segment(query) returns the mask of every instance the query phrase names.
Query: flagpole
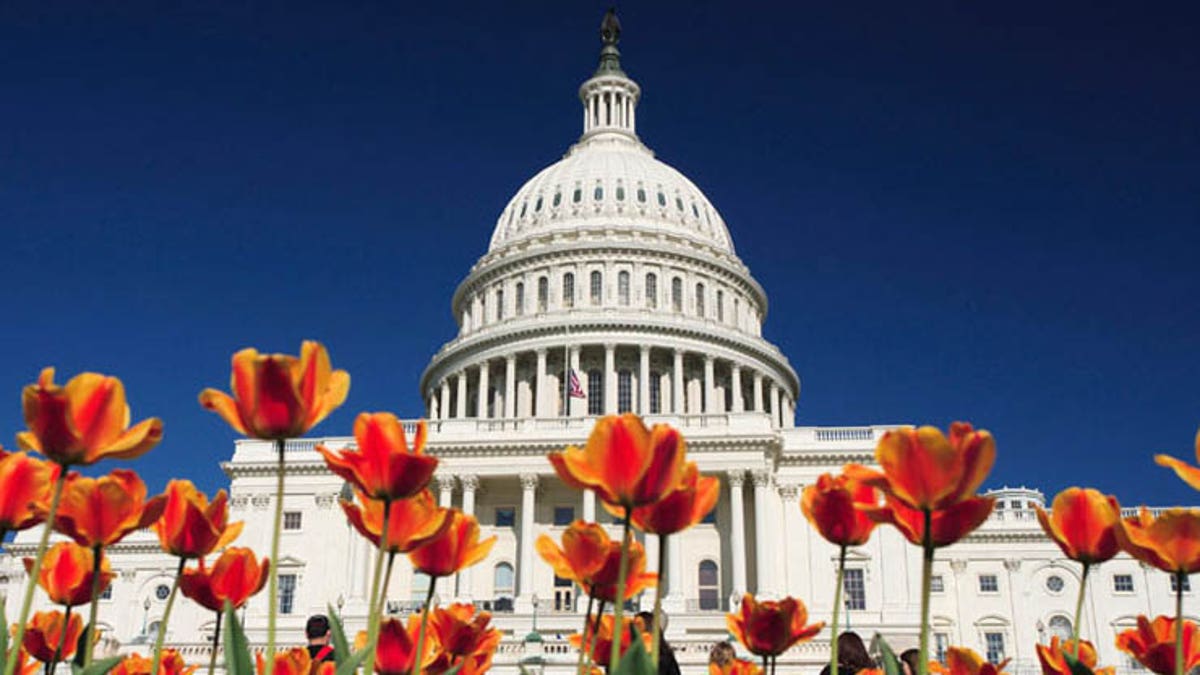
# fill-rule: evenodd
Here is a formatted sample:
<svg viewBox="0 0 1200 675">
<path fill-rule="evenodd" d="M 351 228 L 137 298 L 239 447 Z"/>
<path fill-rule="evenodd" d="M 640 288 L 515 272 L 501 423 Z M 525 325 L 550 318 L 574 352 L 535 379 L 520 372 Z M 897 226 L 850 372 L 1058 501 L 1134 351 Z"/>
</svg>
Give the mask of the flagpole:
<svg viewBox="0 0 1200 675">
<path fill-rule="evenodd" d="M 563 400 L 563 417 L 570 417 L 569 403 L 570 391 L 569 393 L 570 381 L 569 344 L 569 323 L 565 326 L 564 337 L 564 376 L 562 384 Z"/>
</svg>

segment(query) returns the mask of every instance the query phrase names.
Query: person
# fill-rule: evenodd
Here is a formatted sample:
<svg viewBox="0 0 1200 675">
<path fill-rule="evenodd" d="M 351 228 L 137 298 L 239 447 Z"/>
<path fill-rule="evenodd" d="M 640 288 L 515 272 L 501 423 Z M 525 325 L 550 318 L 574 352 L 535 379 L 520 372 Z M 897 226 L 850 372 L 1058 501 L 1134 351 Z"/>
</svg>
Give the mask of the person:
<svg viewBox="0 0 1200 675">
<path fill-rule="evenodd" d="M 663 613 L 659 633 L 659 660 L 658 675 L 682 675 L 672 648 L 666 640 L 663 634 L 663 630 L 666 626 L 666 615 Z M 637 613 L 637 617 L 648 632 L 652 629 L 654 622 L 654 613 L 646 611 Z"/>
<path fill-rule="evenodd" d="M 308 642 L 307 649 L 314 664 L 334 660 L 334 647 L 330 644 L 331 634 L 331 628 L 329 620 L 325 615 L 317 614 L 309 617 L 306 623 L 305 631 Z"/>
<path fill-rule="evenodd" d="M 919 650 L 916 648 L 909 648 L 901 653 L 899 658 L 904 675 L 917 675 L 919 672 Z"/>
<path fill-rule="evenodd" d="M 875 663 L 871 658 L 861 638 L 855 632 L 847 631 L 840 634 L 837 639 L 838 655 L 838 675 L 853 675 L 861 670 L 875 667 Z M 822 670 L 820 675 L 830 675 L 830 669 L 827 663 Z"/>
<path fill-rule="evenodd" d="M 717 666 L 719 669 L 730 664 L 735 657 L 735 651 L 733 645 L 727 641 L 719 641 L 713 645 L 709 653 L 709 662 L 710 666 Z"/>
</svg>

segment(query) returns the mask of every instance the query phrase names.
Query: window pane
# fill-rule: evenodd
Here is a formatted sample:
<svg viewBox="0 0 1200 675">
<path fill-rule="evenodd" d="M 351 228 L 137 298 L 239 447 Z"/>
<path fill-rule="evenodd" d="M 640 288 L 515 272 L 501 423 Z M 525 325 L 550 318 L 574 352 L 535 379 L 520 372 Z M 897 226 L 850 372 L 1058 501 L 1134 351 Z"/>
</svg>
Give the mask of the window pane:
<svg viewBox="0 0 1200 675">
<path fill-rule="evenodd" d="M 986 574 L 979 576 L 979 591 L 987 593 L 998 592 L 998 581 L 995 575 Z"/>
<path fill-rule="evenodd" d="M 296 575 L 292 574 L 283 574 L 278 576 L 279 605 L 278 610 L 280 614 L 291 614 L 293 610 L 296 585 Z"/>
<path fill-rule="evenodd" d="M 632 412 L 632 379 L 631 372 L 627 370 L 618 371 L 618 412 L 623 413 Z"/>
<path fill-rule="evenodd" d="M 571 524 L 575 519 L 575 512 L 574 507 L 568 506 L 556 506 L 554 509 L 554 525 L 559 526 L 566 526 Z"/>
<path fill-rule="evenodd" d="M 942 575 L 933 575 L 931 578 L 931 592 L 938 593 L 944 592 L 944 581 Z"/>
<path fill-rule="evenodd" d="M 844 576 L 844 584 L 845 606 L 846 610 L 863 610 L 866 608 L 865 603 L 865 591 L 864 574 L 862 569 L 846 569 Z"/>
<path fill-rule="evenodd" d="M 283 530 L 300 530 L 302 521 L 302 513 L 297 511 L 284 512 L 283 525 Z"/>
<path fill-rule="evenodd" d="M 504 292 L 502 289 L 498 289 L 495 296 L 496 298 L 495 302 L 496 306 L 496 316 L 497 320 L 504 320 Z"/>
<path fill-rule="evenodd" d="M 592 304 L 599 304 L 601 301 L 603 280 L 601 272 L 597 271 L 593 271 L 590 276 L 590 299 Z"/>
<path fill-rule="evenodd" d="M 671 292 L 672 298 L 672 310 L 676 312 L 681 312 L 682 310 L 683 299 L 682 294 L 682 281 L 679 277 L 672 279 L 672 288 Z"/>
<path fill-rule="evenodd" d="M 646 307 L 651 308 L 657 308 L 657 278 L 655 274 L 651 273 L 646 275 L 645 290 L 645 297 Z"/>
<path fill-rule="evenodd" d="M 515 303 L 515 313 L 519 316 L 524 314 L 524 283 L 517 283 L 515 290 L 516 294 Z"/>
<path fill-rule="evenodd" d="M 623 306 L 628 306 L 630 303 L 630 276 L 628 272 L 623 271 L 618 274 L 618 293 L 619 303 Z"/>
<path fill-rule="evenodd" d="M 703 560 L 698 567 L 698 583 L 699 609 L 705 611 L 720 610 L 720 603 L 719 571 L 717 564 L 710 560 Z"/>
<path fill-rule="evenodd" d="M 600 370 L 589 370 L 587 373 L 588 380 L 587 384 L 588 410 L 588 415 L 599 415 L 603 413 L 603 378 Z"/>
<path fill-rule="evenodd" d="M 515 527 L 515 507 L 498 507 L 495 511 L 495 525 L 498 527 Z"/>
<path fill-rule="evenodd" d="M 695 288 L 695 302 L 696 314 L 702 318 L 706 315 L 705 306 L 705 288 L 703 284 L 697 284 Z"/>
<path fill-rule="evenodd" d="M 548 300 L 548 279 L 545 277 L 540 277 L 538 281 L 538 294 L 537 311 L 542 312 L 546 311 Z"/>
<path fill-rule="evenodd" d="M 649 410 L 650 414 L 659 414 L 661 411 L 661 374 L 655 371 L 651 371 L 649 385 Z"/>
<path fill-rule="evenodd" d="M 1119 592 L 1131 592 L 1134 590 L 1132 576 L 1127 574 L 1118 574 L 1113 576 L 1114 584 L 1114 591 Z"/>
<path fill-rule="evenodd" d="M 985 633 L 986 651 L 986 658 L 989 663 L 998 663 L 1005 659 L 1004 640 L 1004 633 L 994 632 Z"/>
<path fill-rule="evenodd" d="M 569 308 L 573 307 L 575 294 L 574 287 L 574 275 L 571 273 L 567 273 L 563 276 L 562 289 L 562 303 L 564 307 Z"/>
</svg>

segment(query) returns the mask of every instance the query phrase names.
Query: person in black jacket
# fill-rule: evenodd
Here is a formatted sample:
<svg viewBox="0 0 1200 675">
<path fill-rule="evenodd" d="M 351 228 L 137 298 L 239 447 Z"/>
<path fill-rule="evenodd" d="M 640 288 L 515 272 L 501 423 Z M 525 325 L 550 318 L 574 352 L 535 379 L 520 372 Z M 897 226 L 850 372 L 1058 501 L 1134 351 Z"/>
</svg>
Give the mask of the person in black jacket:
<svg viewBox="0 0 1200 675">
<path fill-rule="evenodd" d="M 659 660 L 658 675 L 681 675 L 680 667 L 677 662 L 672 648 L 666 640 L 662 630 L 666 628 L 666 615 L 662 614 L 659 635 Z M 653 629 L 654 617 L 652 612 L 639 612 L 637 617 L 645 627 L 647 634 Z"/>
<path fill-rule="evenodd" d="M 848 631 L 840 634 L 837 639 L 838 655 L 838 675 L 853 675 L 861 670 L 875 667 L 875 663 L 871 658 L 861 638 L 854 632 Z M 829 675 L 831 671 L 827 663 L 822 670 L 820 675 Z"/>
</svg>

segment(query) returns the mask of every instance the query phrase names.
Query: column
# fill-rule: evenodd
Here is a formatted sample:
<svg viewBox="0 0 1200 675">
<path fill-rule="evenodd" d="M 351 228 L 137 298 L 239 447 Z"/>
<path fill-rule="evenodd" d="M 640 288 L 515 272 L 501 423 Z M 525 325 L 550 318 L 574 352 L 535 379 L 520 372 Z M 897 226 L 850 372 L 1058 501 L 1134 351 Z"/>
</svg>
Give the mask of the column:
<svg viewBox="0 0 1200 675">
<path fill-rule="evenodd" d="M 509 355 L 506 359 L 506 363 L 504 399 L 504 417 L 510 420 L 516 416 L 515 411 L 516 398 L 515 391 L 516 367 L 516 355 Z"/>
<path fill-rule="evenodd" d="M 537 368 L 535 380 L 534 405 L 534 417 L 547 417 L 546 412 L 547 408 L 546 385 L 547 354 L 545 349 L 540 349 L 536 351 L 537 359 Z"/>
<path fill-rule="evenodd" d="M 715 413 L 719 411 L 719 407 L 715 399 L 714 362 L 714 358 L 710 355 L 705 355 L 704 364 L 704 400 L 703 413 Z"/>
<path fill-rule="evenodd" d="M 682 538 L 679 534 L 667 537 L 667 594 L 663 600 L 663 606 L 665 611 L 677 613 L 685 611 L 686 603 L 683 591 L 684 571 L 682 551 Z"/>
<path fill-rule="evenodd" d="M 605 404 L 604 409 L 606 414 L 613 414 L 617 412 L 617 381 L 615 365 L 615 345 L 610 343 L 604 345 L 605 351 L 605 388 L 604 392 Z"/>
<path fill-rule="evenodd" d="M 515 603 L 515 612 L 532 612 L 533 608 L 532 602 L 534 591 L 533 585 L 534 547 L 533 535 L 535 502 L 535 495 L 538 482 L 537 474 L 525 473 L 519 475 L 522 489 L 521 528 L 519 535 L 518 593 Z"/>
<path fill-rule="evenodd" d="M 591 490 L 583 490 L 582 519 L 587 522 L 596 522 L 596 494 Z"/>
<path fill-rule="evenodd" d="M 439 419 L 446 419 L 450 418 L 450 390 L 448 377 L 442 380 L 440 390 L 440 394 L 441 402 L 439 408 Z"/>
<path fill-rule="evenodd" d="M 808 559 L 808 539 L 797 534 L 810 529 L 804 521 L 801 510 L 798 505 L 801 488 L 795 482 L 778 486 L 783 508 L 783 529 L 791 535 L 783 538 L 783 546 L 785 557 L 783 569 L 784 576 L 782 586 L 789 593 L 798 593 L 801 586 L 813 575 L 805 573 L 802 565 L 796 562 Z M 811 597 L 811 590 L 807 590 L 809 597 Z"/>
<path fill-rule="evenodd" d="M 475 515 L 475 495 L 479 485 L 479 479 L 477 475 L 467 474 L 458 477 L 462 487 L 462 512 L 467 515 Z M 466 567 L 458 574 L 458 601 L 468 603 L 473 602 L 473 585 L 471 571 L 472 567 Z"/>
<path fill-rule="evenodd" d="M 568 396 L 569 415 L 581 417 L 586 414 L 586 399 L 573 398 Z M 576 345 L 570 348 L 569 353 L 569 368 L 577 377 L 581 377 L 580 372 L 580 346 Z M 567 385 L 569 388 L 569 381 Z"/>
<path fill-rule="evenodd" d="M 780 389 L 773 380 L 770 384 L 770 390 L 771 410 L 773 426 L 782 426 L 782 414 L 780 409 L 781 403 Z"/>
<path fill-rule="evenodd" d="M 684 401 L 683 352 L 677 348 L 674 352 L 673 379 L 672 404 L 672 412 L 677 415 L 681 415 L 685 413 Z"/>
<path fill-rule="evenodd" d="M 735 363 L 731 366 L 732 412 L 736 413 L 740 413 L 744 411 L 744 404 L 741 383 L 740 366 Z"/>
<path fill-rule="evenodd" d="M 477 394 L 477 417 L 484 419 L 489 418 L 488 409 L 489 367 L 489 363 L 485 361 L 479 365 L 479 372 Z"/>
<path fill-rule="evenodd" d="M 427 401 L 427 415 L 430 420 L 435 420 L 440 419 L 439 400 L 437 394 L 431 391 L 429 394 Z"/>
<path fill-rule="evenodd" d="M 771 480 L 771 476 L 768 470 L 755 470 L 751 475 L 754 486 L 756 551 L 756 598 L 774 599 L 774 582 L 772 570 L 774 560 L 771 537 L 778 536 L 778 530 L 770 520 L 770 506 L 768 500 L 768 492 Z"/>
<path fill-rule="evenodd" d="M 435 478 L 439 491 L 439 506 L 446 508 L 452 507 L 453 499 L 452 495 L 455 481 L 455 477 L 451 475 L 442 475 Z"/>
<path fill-rule="evenodd" d="M 745 521 L 743 499 L 743 487 L 745 475 L 742 471 L 730 471 L 727 477 L 730 490 L 731 526 L 730 544 L 732 571 L 732 588 L 731 597 L 736 598 L 730 607 L 730 611 L 735 611 L 736 603 L 740 601 L 741 596 L 749 590 L 746 577 L 746 564 Z"/>
<path fill-rule="evenodd" d="M 762 372 L 755 371 L 753 378 L 753 410 L 756 412 L 763 412 L 764 410 L 763 399 Z"/>
<path fill-rule="evenodd" d="M 467 373 L 461 370 L 457 375 L 457 409 L 456 413 L 458 418 L 465 418 L 467 415 Z"/>
<path fill-rule="evenodd" d="M 640 414 L 645 415 L 650 414 L 650 346 L 643 344 L 640 348 L 640 354 L 638 410 Z"/>
</svg>

